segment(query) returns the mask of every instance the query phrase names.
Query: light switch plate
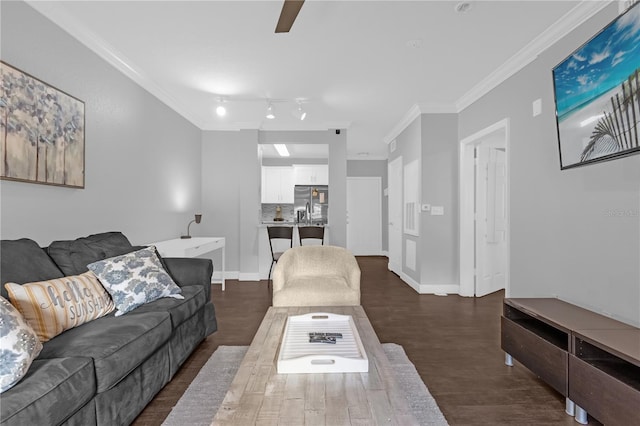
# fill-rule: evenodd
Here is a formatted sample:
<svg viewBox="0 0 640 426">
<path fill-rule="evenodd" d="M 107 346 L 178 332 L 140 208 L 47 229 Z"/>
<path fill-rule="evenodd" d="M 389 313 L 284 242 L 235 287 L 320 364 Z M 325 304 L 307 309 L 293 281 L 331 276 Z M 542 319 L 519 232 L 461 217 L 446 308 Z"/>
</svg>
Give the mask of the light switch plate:
<svg viewBox="0 0 640 426">
<path fill-rule="evenodd" d="M 432 206 L 431 209 L 431 215 L 444 215 L 444 207 L 442 206 Z"/>
<path fill-rule="evenodd" d="M 536 99 L 533 103 L 532 105 L 533 115 L 535 117 L 541 114 L 542 110 L 541 101 L 541 99 Z"/>
</svg>

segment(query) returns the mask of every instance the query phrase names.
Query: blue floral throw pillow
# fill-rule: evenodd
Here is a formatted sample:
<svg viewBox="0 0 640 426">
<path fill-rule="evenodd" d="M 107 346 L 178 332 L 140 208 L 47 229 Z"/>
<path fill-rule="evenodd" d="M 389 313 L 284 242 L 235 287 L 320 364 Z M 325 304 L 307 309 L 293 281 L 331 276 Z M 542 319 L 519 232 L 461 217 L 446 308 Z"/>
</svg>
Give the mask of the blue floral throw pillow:
<svg viewBox="0 0 640 426">
<path fill-rule="evenodd" d="M 98 278 L 112 298 L 117 310 L 114 316 L 119 316 L 142 305 L 164 297 L 170 297 L 178 299 L 184 298 L 181 294 L 181 289 L 164 269 L 156 253 L 155 247 L 151 246 L 134 252 L 92 263 L 87 266 Z"/>
<path fill-rule="evenodd" d="M 0 393 L 9 389 L 19 382 L 27 372 L 34 358 L 36 358 L 42 349 L 42 344 L 33 330 L 15 307 L 0 295 Z"/>
</svg>

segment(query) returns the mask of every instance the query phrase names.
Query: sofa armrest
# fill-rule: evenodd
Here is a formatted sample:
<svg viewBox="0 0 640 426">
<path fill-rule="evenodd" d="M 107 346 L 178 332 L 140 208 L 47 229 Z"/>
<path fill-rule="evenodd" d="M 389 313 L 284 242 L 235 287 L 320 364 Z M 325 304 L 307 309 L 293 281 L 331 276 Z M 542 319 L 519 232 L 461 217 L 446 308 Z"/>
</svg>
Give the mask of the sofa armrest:
<svg viewBox="0 0 640 426">
<path fill-rule="evenodd" d="M 162 257 L 169 273 L 174 279 L 177 285 L 181 286 L 200 285 L 204 287 L 207 300 L 210 300 L 211 290 L 211 280 L 213 272 L 213 264 L 211 259 L 193 258 L 170 258 Z"/>
</svg>

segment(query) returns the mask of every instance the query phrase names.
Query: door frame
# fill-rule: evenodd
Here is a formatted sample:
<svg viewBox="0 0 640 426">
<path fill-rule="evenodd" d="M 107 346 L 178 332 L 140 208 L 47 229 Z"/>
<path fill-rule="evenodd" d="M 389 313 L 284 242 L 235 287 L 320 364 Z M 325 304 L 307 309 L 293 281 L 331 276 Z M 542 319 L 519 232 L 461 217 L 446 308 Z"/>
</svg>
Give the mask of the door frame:
<svg viewBox="0 0 640 426">
<path fill-rule="evenodd" d="M 507 196 L 506 205 L 507 214 L 506 221 L 506 254 L 505 287 L 506 297 L 510 296 L 510 164 L 510 118 L 505 118 L 461 140 L 459 147 L 459 223 L 460 234 L 459 249 L 459 273 L 460 281 L 459 292 L 460 296 L 475 297 L 475 252 L 476 248 L 475 227 L 475 160 L 474 153 L 475 147 L 490 137 L 503 135 L 506 152 L 506 192 Z"/>
<path fill-rule="evenodd" d="M 403 169 L 404 165 L 402 156 L 398 156 L 392 160 L 388 161 L 387 167 L 388 199 L 388 246 L 389 256 L 388 269 L 400 276 L 402 275 L 402 266 L 404 262 L 403 249 L 403 207 L 404 203 L 403 198 Z M 396 227 L 400 240 L 399 253 L 396 253 L 400 263 L 392 263 L 392 234 L 391 226 Z M 390 169 L 392 163 L 398 167 L 400 180 L 398 188 L 391 188 L 391 176 Z M 399 209 L 399 216 L 400 223 L 398 224 L 391 225 L 392 221 L 391 212 L 392 207 L 393 208 Z M 395 196 L 399 199 L 399 204 L 393 207 L 391 201 L 393 189 L 397 191 Z"/>
</svg>

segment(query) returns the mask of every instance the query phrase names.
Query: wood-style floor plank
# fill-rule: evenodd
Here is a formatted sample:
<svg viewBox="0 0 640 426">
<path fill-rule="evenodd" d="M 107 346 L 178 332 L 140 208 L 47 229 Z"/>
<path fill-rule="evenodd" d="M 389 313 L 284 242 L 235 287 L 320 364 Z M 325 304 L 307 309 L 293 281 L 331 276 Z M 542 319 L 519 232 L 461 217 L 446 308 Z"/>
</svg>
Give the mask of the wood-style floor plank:
<svg viewBox="0 0 640 426">
<path fill-rule="evenodd" d="M 513 368 L 504 366 L 504 354 L 500 348 L 500 317 L 504 292 L 499 292 L 479 299 L 454 296 L 419 295 L 394 274 L 387 271 L 387 257 L 357 257 L 362 272 L 361 285 L 361 303 L 381 343 L 393 342 L 402 346 L 451 425 L 558 425 L 575 426 L 575 421 L 564 413 L 565 399 L 516 362 Z M 155 426 L 161 424 L 216 348 L 221 345 L 250 345 L 270 304 L 270 293 L 265 282 L 242 282 L 227 279 L 224 293 L 218 284 L 213 286 L 212 295 L 218 321 L 218 331 L 203 342 L 188 359 L 170 383 L 162 389 L 134 422 L 135 426 Z M 597 421 L 590 418 L 590 424 L 598 425 Z M 268 409 L 261 413 L 268 419 Z M 291 419 L 294 424 L 301 419 Z M 283 391 L 290 391 L 285 385 Z M 344 417 L 344 411 L 337 417 Z"/>
</svg>

